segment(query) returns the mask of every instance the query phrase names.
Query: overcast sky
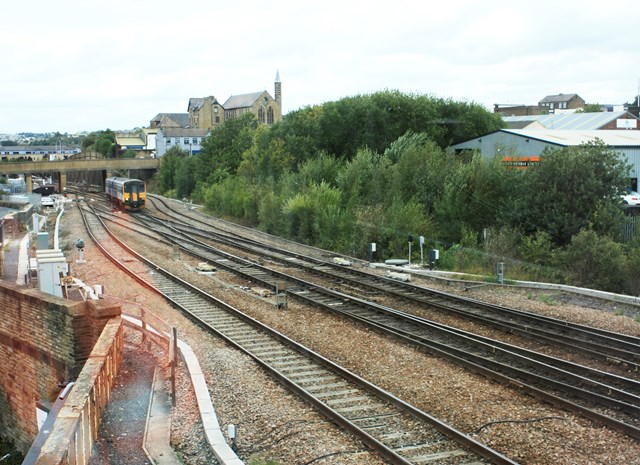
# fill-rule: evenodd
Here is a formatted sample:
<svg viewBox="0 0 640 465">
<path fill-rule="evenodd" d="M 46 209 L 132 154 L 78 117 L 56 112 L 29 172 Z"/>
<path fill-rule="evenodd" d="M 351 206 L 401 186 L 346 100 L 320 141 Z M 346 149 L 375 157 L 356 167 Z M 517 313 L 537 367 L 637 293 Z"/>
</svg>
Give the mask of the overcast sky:
<svg viewBox="0 0 640 465">
<path fill-rule="evenodd" d="M 222 102 L 232 95 L 268 90 L 272 96 L 276 72 L 281 73 L 283 113 L 328 101 L 387 89 L 477 103 L 491 110 L 494 104 L 535 104 L 548 94 L 577 93 L 588 103 L 625 103 L 637 96 L 640 77 L 640 35 L 637 24 L 640 19 L 639 0 L 616 1 L 465 1 L 433 2 L 425 0 L 366 1 L 334 0 L 307 2 L 300 0 L 181 0 L 112 0 L 104 3 L 87 0 L 3 1 L 0 25 L 0 133 L 115 130 L 147 126 L 157 113 L 186 113 L 189 98 L 213 95 Z"/>
</svg>

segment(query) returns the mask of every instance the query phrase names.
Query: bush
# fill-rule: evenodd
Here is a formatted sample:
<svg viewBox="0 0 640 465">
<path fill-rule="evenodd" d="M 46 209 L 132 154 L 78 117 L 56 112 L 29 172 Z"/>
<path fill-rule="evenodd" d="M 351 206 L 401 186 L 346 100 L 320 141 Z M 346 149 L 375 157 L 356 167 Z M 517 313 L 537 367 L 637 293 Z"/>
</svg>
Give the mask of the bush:
<svg viewBox="0 0 640 465">
<path fill-rule="evenodd" d="M 583 230 L 578 234 L 572 237 L 571 242 L 563 254 L 563 261 L 570 275 L 571 283 L 575 285 L 619 293 L 624 291 L 624 285 L 621 277 L 624 276 L 625 258 L 622 245 L 605 236 L 601 237 L 591 230 Z"/>
</svg>

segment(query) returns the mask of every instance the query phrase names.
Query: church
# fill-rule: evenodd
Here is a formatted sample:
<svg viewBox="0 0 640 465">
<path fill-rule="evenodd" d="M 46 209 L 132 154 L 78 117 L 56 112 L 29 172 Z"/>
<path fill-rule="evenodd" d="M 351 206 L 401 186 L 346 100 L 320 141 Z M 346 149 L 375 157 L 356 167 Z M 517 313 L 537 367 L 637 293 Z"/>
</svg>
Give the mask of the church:
<svg viewBox="0 0 640 465">
<path fill-rule="evenodd" d="M 188 124 L 190 128 L 207 129 L 212 129 L 222 124 L 226 121 L 249 112 L 255 115 L 259 123 L 271 125 L 282 120 L 282 87 L 279 72 L 277 72 L 274 84 L 274 96 L 270 95 L 268 90 L 230 96 L 222 105 L 215 96 L 211 96 L 200 98 L 190 98 L 188 106 Z"/>
<path fill-rule="evenodd" d="M 277 72 L 274 84 L 274 93 L 272 97 L 267 90 L 231 96 L 222 104 L 213 96 L 189 99 L 188 113 L 159 113 L 150 122 L 150 127 L 144 131 L 147 138 L 155 136 L 155 157 L 162 157 L 170 147 L 176 146 L 190 154 L 196 154 L 200 152 L 202 142 L 213 129 L 221 125 L 226 121 L 240 116 L 247 113 L 253 113 L 260 124 L 272 125 L 282 120 L 282 86 L 279 72 Z"/>
</svg>

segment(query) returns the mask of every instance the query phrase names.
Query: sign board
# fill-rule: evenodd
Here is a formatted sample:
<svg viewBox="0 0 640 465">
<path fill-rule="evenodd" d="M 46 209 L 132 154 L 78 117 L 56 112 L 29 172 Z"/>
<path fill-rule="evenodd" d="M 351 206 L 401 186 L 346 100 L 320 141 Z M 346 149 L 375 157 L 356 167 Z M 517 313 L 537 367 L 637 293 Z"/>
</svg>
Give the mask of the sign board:
<svg viewBox="0 0 640 465">
<path fill-rule="evenodd" d="M 539 156 L 524 156 L 522 157 L 503 157 L 502 160 L 505 166 L 512 168 L 520 169 L 524 169 L 531 165 L 537 164 L 540 160 Z"/>
<path fill-rule="evenodd" d="M 616 127 L 619 129 L 637 129 L 638 127 L 637 122 L 639 121 L 636 119 L 617 119 L 616 122 Z"/>
</svg>

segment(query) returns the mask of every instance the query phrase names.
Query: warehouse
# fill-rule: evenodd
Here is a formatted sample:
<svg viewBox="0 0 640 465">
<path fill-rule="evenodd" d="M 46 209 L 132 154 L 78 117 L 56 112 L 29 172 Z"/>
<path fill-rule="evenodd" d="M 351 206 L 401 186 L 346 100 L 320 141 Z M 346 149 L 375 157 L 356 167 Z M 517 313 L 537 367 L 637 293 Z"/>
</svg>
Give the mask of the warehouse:
<svg viewBox="0 0 640 465">
<path fill-rule="evenodd" d="M 619 153 L 631 166 L 631 187 L 637 191 L 640 174 L 640 130 L 558 130 L 536 129 L 503 129 L 451 146 L 457 154 L 467 150 L 477 151 L 487 157 L 500 156 L 507 163 L 515 167 L 523 168 L 538 161 L 541 153 L 547 148 L 558 149 L 579 145 L 599 140 Z"/>
</svg>

